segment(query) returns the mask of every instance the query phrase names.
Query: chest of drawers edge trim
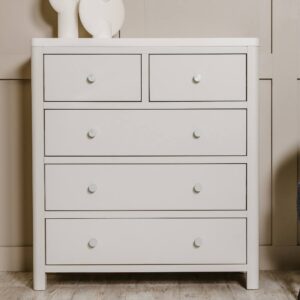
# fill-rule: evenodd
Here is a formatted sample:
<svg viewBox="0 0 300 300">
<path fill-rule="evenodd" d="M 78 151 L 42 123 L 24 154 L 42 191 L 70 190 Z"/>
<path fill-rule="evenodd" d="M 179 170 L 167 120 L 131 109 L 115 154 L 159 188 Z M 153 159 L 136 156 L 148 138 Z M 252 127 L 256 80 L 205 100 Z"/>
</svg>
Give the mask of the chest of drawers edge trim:
<svg viewBox="0 0 300 300">
<path fill-rule="evenodd" d="M 243 215 L 247 220 L 247 263 L 243 265 L 177 265 L 165 266 L 161 265 L 119 266 L 47 266 L 45 258 L 45 219 L 52 216 L 44 208 L 44 197 L 45 193 L 44 166 L 47 161 L 44 156 L 44 109 L 48 108 L 41 97 L 43 93 L 43 82 L 44 78 L 42 74 L 43 54 L 57 52 L 62 46 L 48 46 L 32 46 L 32 101 L 33 159 L 33 191 L 34 261 L 34 288 L 44 290 L 46 285 L 46 273 L 78 271 L 89 272 L 140 272 L 189 271 L 193 272 L 200 271 L 241 271 L 247 273 L 247 288 L 254 289 L 258 287 L 258 101 L 257 80 L 258 76 L 257 63 L 257 46 L 252 46 L 249 39 L 249 46 L 236 46 L 228 40 L 228 44 L 222 40 L 223 45 L 213 46 L 202 46 L 208 51 L 214 50 L 218 53 L 219 49 L 236 49 L 247 54 L 247 101 L 243 103 L 237 103 L 238 107 L 247 108 L 247 130 L 248 136 L 247 145 L 248 155 L 246 160 L 247 164 L 247 210 Z M 142 103 L 146 105 L 144 109 L 149 109 L 149 104 L 153 104 L 156 109 L 160 107 L 175 107 L 179 109 L 184 107 L 176 104 L 150 103 L 147 92 L 143 88 L 142 97 Z M 186 105 L 190 107 L 205 108 L 210 107 L 210 103 L 192 103 Z M 205 213 L 185 213 L 185 217 L 205 216 Z M 143 41 L 138 40 L 137 52 L 143 48 Z M 86 107 L 96 107 L 102 109 L 101 105 L 88 103 Z M 175 52 L 179 51 L 186 52 L 184 47 L 176 47 Z M 84 47 L 78 47 L 77 52 L 85 52 Z M 227 105 L 219 102 L 216 107 L 225 107 Z M 154 50 L 146 41 L 144 47 Z M 169 47 L 165 39 L 162 48 Z M 143 54 L 142 63 L 146 62 L 147 57 Z M 173 217 L 174 213 L 166 214 L 166 216 Z M 134 40 L 131 45 L 125 48 L 134 47 Z M 144 78 L 142 83 L 144 86 L 146 78 Z M 216 214 L 221 218 L 223 214 Z M 125 102 L 122 108 L 126 108 Z M 194 160 L 200 162 L 206 160 Z M 112 43 L 109 47 L 114 47 Z M 105 108 L 110 106 L 102 106 Z"/>
</svg>

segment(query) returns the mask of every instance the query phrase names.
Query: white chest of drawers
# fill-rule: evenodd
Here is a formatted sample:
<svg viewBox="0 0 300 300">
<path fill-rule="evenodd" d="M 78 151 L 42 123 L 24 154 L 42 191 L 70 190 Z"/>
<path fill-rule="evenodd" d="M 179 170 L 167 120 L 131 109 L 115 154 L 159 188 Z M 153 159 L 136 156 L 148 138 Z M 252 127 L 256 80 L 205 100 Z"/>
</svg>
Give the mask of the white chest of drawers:
<svg viewBox="0 0 300 300">
<path fill-rule="evenodd" d="M 33 128 L 34 272 L 34 289 L 45 290 L 47 273 L 58 272 L 242 272 L 247 273 L 247 289 L 258 289 L 258 170 L 257 39 L 117 39 L 100 41 L 89 39 L 76 40 L 34 39 L 32 62 Z"/>
</svg>

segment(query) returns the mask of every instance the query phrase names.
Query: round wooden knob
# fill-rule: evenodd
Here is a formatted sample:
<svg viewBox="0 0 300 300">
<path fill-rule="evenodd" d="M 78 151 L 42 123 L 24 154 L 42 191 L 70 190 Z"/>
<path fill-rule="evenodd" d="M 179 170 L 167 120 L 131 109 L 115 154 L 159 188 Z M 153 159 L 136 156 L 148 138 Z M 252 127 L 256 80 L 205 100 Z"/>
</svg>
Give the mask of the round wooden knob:
<svg viewBox="0 0 300 300">
<path fill-rule="evenodd" d="M 97 240 L 95 239 L 90 239 L 88 243 L 89 248 L 95 248 L 97 245 Z"/>
<path fill-rule="evenodd" d="M 87 134 L 87 136 L 91 139 L 95 138 L 97 134 L 97 133 L 95 129 L 90 129 Z"/>
<path fill-rule="evenodd" d="M 193 191 L 198 194 L 199 193 L 201 192 L 201 185 L 199 184 L 195 184 L 193 188 Z"/>
<path fill-rule="evenodd" d="M 97 185 L 96 184 L 92 184 L 88 186 L 88 192 L 92 194 L 96 192 L 97 190 Z"/>
<path fill-rule="evenodd" d="M 87 82 L 91 84 L 95 82 L 96 80 L 95 76 L 92 74 L 91 74 L 87 76 Z"/>
<path fill-rule="evenodd" d="M 198 237 L 198 239 L 197 237 L 194 241 L 194 247 L 199 248 L 201 247 L 202 243 L 202 239 Z"/>
<path fill-rule="evenodd" d="M 200 82 L 202 78 L 203 77 L 199 74 L 197 74 L 193 76 L 193 82 L 197 84 L 200 83 Z"/>
</svg>

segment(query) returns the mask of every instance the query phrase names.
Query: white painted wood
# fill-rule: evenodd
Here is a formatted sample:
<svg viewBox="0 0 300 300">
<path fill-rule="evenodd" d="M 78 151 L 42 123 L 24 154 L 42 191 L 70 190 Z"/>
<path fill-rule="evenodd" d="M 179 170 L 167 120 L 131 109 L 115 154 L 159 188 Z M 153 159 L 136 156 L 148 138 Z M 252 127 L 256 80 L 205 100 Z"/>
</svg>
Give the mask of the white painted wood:
<svg viewBox="0 0 300 300">
<path fill-rule="evenodd" d="M 195 47 L 197 47 L 197 54 L 205 54 L 209 53 L 212 54 L 243 53 L 247 53 L 248 47 L 244 46 L 218 46 L 206 45 L 208 46 L 189 46 L 189 42 L 184 43 L 182 46 L 178 45 L 179 41 L 176 40 L 164 43 L 162 42 L 160 47 L 158 42 L 160 39 L 153 40 L 153 45 L 145 46 L 150 42 L 145 39 L 144 45 L 137 43 L 136 45 L 132 42 L 135 40 L 129 40 L 127 46 L 125 43 L 127 39 L 109 39 L 114 42 L 101 45 L 98 43 L 87 43 L 87 46 L 83 46 L 85 42 L 79 39 L 77 43 L 72 43 L 68 46 L 59 46 L 54 44 L 51 46 L 47 47 L 47 54 L 56 54 L 64 55 L 62 54 L 70 55 L 70 53 L 75 54 L 89 55 L 93 54 L 94 55 L 108 54 L 113 55 L 132 55 L 136 54 L 140 56 L 141 52 L 145 56 L 156 54 L 170 54 L 170 46 L 172 50 L 172 53 L 181 54 L 195 54 Z M 145 51 L 145 47 L 147 47 L 147 51 Z M 143 67 L 147 67 L 148 63 Z M 101 39 L 101 40 L 108 40 L 106 39 Z M 100 39 L 95 39 L 97 41 Z"/>
<path fill-rule="evenodd" d="M 242 101 L 246 101 L 246 54 L 239 54 L 215 55 L 204 54 L 200 55 L 150 55 L 150 101 Z"/>
<path fill-rule="evenodd" d="M 45 156 L 137 156 L 204 155 L 246 155 L 246 110 L 220 110 L 87 110 L 83 111 L 77 110 L 45 110 Z M 86 136 L 90 129 L 97 130 L 97 138 L 90 139 Z M 202 134 L 201 138 L 197 139 L 192 135 L 195 130 L 199 130 Z"/>
<path fill-rule="evenodd" d="M 41 53 L 38 49 L 33 49 L 33 56 L 31 68 L 32 68 L 32 166 L 33 188 L 33 263 L 34 275 L 33 288 L 36 290 L 44 290 L 46 287 L 46 275 L 44 267 L 45 259 L 45 232 L 44 228 L 45 224 L 44 213 L 44 160 L 43 162 L 44 154 L 44 134 L 43 130 L 44 119 L 42 86 L 43 88 L 43 70 L 41 67 L 43 63 L 43 57 Z"/>
<path fill-rule="evenodd" d="M 257 123 L 257 73 L 256 40 L 214 39 L 173 39 L 140 39 L 100 41 L 80 40 L 63 42 L 54 40 L 35 40 L 33 59 L 36 63 L 35 72 L 34 99 L 39 103 L 33 107 L 38 117 L 34 132 L 40 140 L 37 156 L 39 180 L 35 179 L 36 202 L 34 211 L 35 217 L 35 289 L 45 289 L 45 272 L 116 272 L 241 271 L 247 273 L 247 287 L 253 289 L 258 287 L 258 246 Z M 232 53 L 247 54 L 247 101 L 224 102 L 150 102 L 148 93 L 149 87 L 149 55 L 169 54 L 190 56 L 197 54 L 217 55 Z M 117 57 L 130 54 L 141 58 L 141 102 L 74 102 L 75 98 L 65 102 L 43 101 L 43 56 L 51 55 L 64 57 L 109 55 Z M 198 164 L 213 167 L 201 172 L 204 184 L 198 180 L 189 185 L 189 190 L 196 197 L 204 195 L 206 183 L 211 187 L 209 195 L 213 195 L 208 205 L 215 203 L 215 210 L 210 210 L 210 206 L 186 209 L 181 206 L 179 196 L 187 206 L 189 199 L 180 183 L 187 183 L 191 175 L 198 173 Z M 88 211 L 83 203 L 88 196 L 96 198 L 102 191 L 102 185 L 89 179 L 90 174 L 99 176 L 101 181 L 109 183 L 112 191 L 104 191 L 104 199 L 110 199 L 107 210 L 93 206 Z M 86 249 L 97 252 L 101 249 L 101 239 L 98 235 L 103 231 L 105 238 L 119 245 L 121 255 L 114 251 L 119 247 L 105 248 L 107 257 L 98 256 L 89 258 L 85 253 Z M 199 241 L 197 250 L 208 249 L 203 259 L 191 256 L 181 241 L 193 234 L 190 241 L 194 251 L 194 241 Z M 54 260 L 59 258 L 73 265 L 47 266 L 45 262 L 45 240 Z M 234 172 L 230 167 L 247 166 L 247 190 L 244 185 L 245 173 Z M 208 234 L 211 242 L 209 248 L 203 248 L 200 230 Z M 56 201 L 55 210 L 46 210 L 47 197 L 52 194 L 52 202 Z M 89 72 L 88 77 L 91 86 L 97 83 L 97 76 Z M 54 224 L 46 235 L 44 231 L 46 218 Z M 84 236 L 86 248 L 73 246 Z M 117 265 L 107 264 L 110 258 L 115 263 L 129 261 L 128 265 Z M 47 179 L 49 170 L 54 171 L 50 178 L 53 184 L 49 189 Z M 223 211 L 222 204 L 235 206 L 234 201 L 240 205 L 237 210 L 228 206 Z M 127 237 L 132 237 L 133 243 L 118 242 Z M 172 253 L 170 241 L 180 244 Z M 184 264 L 164 264 L 170 259 Z M 217 169 L 217 165 L 228 166 L 229 170 Z M 164 239 L 164 232 L 170 233 L 171 239 Z M 157 265 L 146 265 L 147 261 L 156 261 Z M 84 186 L 85 194 L 81 196 L 81 186 Z M 91 228 L 93 236 L 85 236 Z M 223 224 L 215 226 L 217 218 Z M 118 188 L 122 189 L 122 196 L 118 195 Z M 151 192 L 144 196 L 143 192 L 147 189 Z M 158 244 L 157 250 L 153 250 L 153 244 Z M 87 96 L 83 89 L 82 100 Z M 179 166 L 183 168 L 181 172 L 176 171 Z M 79 210 L 73 210 L 75 202 Z M 98 222 L 109 225 L 97 226 Z M 67 252 L 59 251 L 57 245 Z M 191 225 L 200 222 L 203 226 Z M 134 265 L 134 261 L 138 261 L 140 265 Z M 212 178 L 218 182 L 213 185 Z M 108 83 L 107 87 L 111 89 L 112 85 Z"/>
<path fill-rule="evenodd" d="M 155 273 L 162 273 L 166 272 L 170 273 L 187 272 L 193 272 L 191 273 L 200 272 L 247 272 L 247 264 L 220 264 L 216 265 L 210 264 L 211 265 L 201 264 L 192 264 L 162 265 L 164 264 L 156 265 L 152 264 L 144 265 L 98 265 L 92 264 L 94 265 L 46 265 L 45 270 L 49 273 L 115 273 L 148 273 L 146 272 Z"/>
<path fill-rule="evenodd" d="M 247 69 L 248 85 L 248 95 L 249 99 L 248 110 L 248 117 L 250 121 L 248 123 L 248 154 L 249 162 L 247 166 L 248 170 L 247 211 L 248 209 L 247 228 L 247 263 L 250 265 L 247 273 L 247 289 L 258 289 L 259 287 L 259 229 L 259 213 L 258 209 L 259 203 L 259 185 L 260 175 L 258 165 L 259 167 L 259 157 L 258 153 L 259 147 L 259 130 L 258 123 L 259 119 L 258 92 L 258 49 L 253 47 L 248 52 L 249 56 L 248 61 L 250 67 Z"/>
<path fill-rule="evenodd" d="M 172 211 L 170 210 L 166 211 L 162 210 L 154 211 L 150 210 L 146 211 L 98 211 L 64 211 L 46 211 L 44 215 L 47 218 L 77 218 L 81 219 L 92 218 L 109 218 L 113 219 L 118 218 L 132 218 L 133 214 L 134 217 L 143 219 L 152 218 L 172 218 L 176 219 L 185 218 L 247 218 L 249 214 L 247 211 L 243 210 L 239 211 L 235 210 L 220 210 L 216 211 L 202 210 L 188 210 Z"/>
<path fill-rule="evenodd" d="M 204 164 L 190 165 L 182 164 L 174 165 L 140 164 L 130 165 L 126 164 L 120 165 L 45 165 L 46 210 L 246 210 L 246 164 Z"/>
<path fill-rule="evenodd" d="M 45 93 L 45 100 L 48 101 L 141 101 L 141 55 L 104 55 L 45 55 L 44 59 Z"/>
<path fill-rule="evenodd" d="M 139 163 L 151 163 L 149 164 L 162 163 L 160 164 L 168 163 L 172 164 L 177 163 L 191 164 L 198 163 L 221 163 L 235 163 L 239 164 L 248 162 L 248 158 L 243 156 L 242 157 L 236 156 L 227 156 L 223 157 L 217 156 L 199 156 L 195 157 L 191 156 L 187 157 L 183 156 L 169 157 L 159 157 L 153 156 L 155 157 L 45 157 L 44 162 L 48 164 L 96 164 L 109 163 L 113 164 L 124 163 L 132 164 Z"/>
<path fill-rule="evenodd" d="M 246 272 L 248 268 L 247 265 L 180 265 L 171 265 L 165 266 L 159 265 L 145 266 L 147 265 L 131 266 L 99 266 L 92 265 L 94 266 L 45 266 L 45 270 L 47 273 L 56 272 L 77 272 L 81 273 L 88 272 L 138 272 L 211 272 L 233 272 Z M 259 250 L 260 254 L 260 270 L 265 270 L 300 269 L 300 246 L 266 246 L 260 246 Z M 18 246 L 8 247 L 2 246 L 0 249 L 0 270 L 1 272 L 9 270 L 15 272 L 28 271 L 32 272 L 32 260 L 33 258 L 31 246 L 25 247 L 16 247 Z"/>
<path fill-rule="evenodd" d="M 246 264 L 246 219 L 240 219 L 137 219 L 108 219 L 104 220 L 98 219 L 79 220 L 73 219 L 46 219 L 46 263 L 50 265 L 69 264 L 73 265 L 82 264 L 200 264 Z M 198 248 L 194 246 L 195 238 L 202 238 L 202 246 Z M 97 245 L 91 249 L 88 245 L 91 238 L 97 240 Z"/>
<path fill-rule="evenodd" d="M 32 47 L 68 47 L 72 46 L 77 47 L 82 47 L 95 46 L 99 47 L 112 46 L 147 47 L 162 47 L 167 46 L 176 47 L 210 47 L 208 46 L 217 47 L 239 47 L 258 46 L 260 41 L 256 38 L 164 38 L 140 38 L 104 39 L 89 39 L 85 38 L 77 39 L 68 39 L 46 38 L 32 38 Z"/>
<path fill-rule="evenodd" d="M 159 109 L 159 110 L 172 108 L 173 109 L 220 109 L 220 107 L 223 109 L 236 109 L 238 108 L 243 109 L 247 109 L 247 102 L 245 101 L 240 102 L 236 101 L 232 102 L 222 102 L 220 105 L 220 102 L 156 102 L 148 102 L 148 91 L 146 96 L 143 98 L 143 102 L 135 103 L 137 102 L 72 102 L 44 102 L 44 109 L 108 109 Z"/>
</svg>

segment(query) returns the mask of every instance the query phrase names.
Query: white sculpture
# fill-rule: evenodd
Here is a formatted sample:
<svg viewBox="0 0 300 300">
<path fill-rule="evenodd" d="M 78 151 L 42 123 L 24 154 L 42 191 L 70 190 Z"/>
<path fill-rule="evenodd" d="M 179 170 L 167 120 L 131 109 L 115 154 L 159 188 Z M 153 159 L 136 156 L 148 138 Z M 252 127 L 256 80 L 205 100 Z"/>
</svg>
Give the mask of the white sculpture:
<svg viewBox="0 0 300 300">
<path fill-rule="evenodd" d="M 125 17 L 125 10 L 123 0 L 80 0 L 79 9 L 79 13 L 81 21 L 86 30 L 95 38 L 110 38 L 116 34 L 121 28 L 123 24 Z"/>
<path fill-rule="evenodd" d="M 63 38 L 77 38 L 78 36 L 78 4 L 80 0 L 49 0 L 51 5 L 58 14 L 58 37 Z"/>
</svg>

